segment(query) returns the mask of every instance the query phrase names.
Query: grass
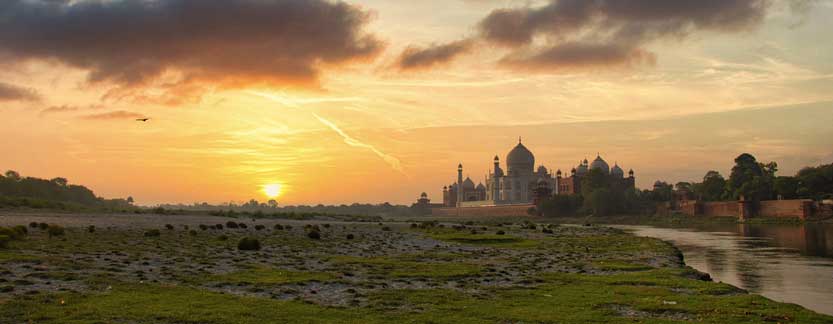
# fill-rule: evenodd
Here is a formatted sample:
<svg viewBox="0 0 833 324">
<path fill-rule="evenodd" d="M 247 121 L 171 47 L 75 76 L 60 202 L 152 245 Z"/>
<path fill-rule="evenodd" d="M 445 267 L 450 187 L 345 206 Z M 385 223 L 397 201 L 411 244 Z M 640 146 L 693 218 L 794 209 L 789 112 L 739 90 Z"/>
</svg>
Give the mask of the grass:
<svg viewBox="0 0 833 324">
<path fill-rule="evenodd" d="M 530 248 L 538 245 L 541 241 L 526 239 L 511 235 L 484 234 L 484 233 L 472 234 L 466 231 L 457 231 L 450 229 L 433 228 L 428 230 L 417 230 L 436 240 L 469 245 L 509 248 Z"/>
<path fill-rule="evenodd" d="M 724 284 L 687 279 L 685 269 L 660 269 L 611 275 L 599 275 L 552 273 L 542 274 L 539 286 L 527 288 L 486 289 L 487 293 L 468 293 L 446 289 L 401 290 L 387 289 L 372 294 L 366 307 L 342 308 L 325 307 L 296 301 L 281 301 L 216 293 L 188 287 L 172 285 L 130 284 L 116 285 L 110 291 L 85 294 L 71 293 L 23 297 L 0 302 L 0 314 L 2 318 L 41 323 L 98 323 L 121 322 L 188 323 L 259 323 L 270 322 L 293 323 L 376 323 L 397 322 L 420 323 L 505 323 L 514 322 L 537 323 L 631 323 L 635 320 L 650 323 L 677 323 L 684 321 L 703 323 L 752 323 L 769 322 L 792 323 L 829 323 L 833 318 L 813 313 L 795 305 L 778 303 L 759 296 L 746 294 Z M 640 318 L 632 318 L 627 314 L 637 314 Z"/>
<path fill-rule="evenodd" d="M 330 260 L 337 265 L 345 265 L 366 268 L 372 274 L 376 275 L 389 276 L 395 278 L 443 278 L 445 279 L 472 276 L 479 274 L 482 270 L 481 266 L 472 264 L 456 262 L 435 262 L 413 261 L 412 257 L 395 258 L 385 257 L 376 257 L 366 258 L 350 256 L 336 256 Z"/>
<path fill-rule="evenodd" d="M 256 266 L 245 270 L 211 276 L 206 279 L 199 279 L 211 282 L 217 282 L 237 284 L 272 285 L 277 285 L 315 281 L 322 282 L 331 280 L 335 278 L 331 273 L 321 272 L 302 272 Z"/>
</svg>

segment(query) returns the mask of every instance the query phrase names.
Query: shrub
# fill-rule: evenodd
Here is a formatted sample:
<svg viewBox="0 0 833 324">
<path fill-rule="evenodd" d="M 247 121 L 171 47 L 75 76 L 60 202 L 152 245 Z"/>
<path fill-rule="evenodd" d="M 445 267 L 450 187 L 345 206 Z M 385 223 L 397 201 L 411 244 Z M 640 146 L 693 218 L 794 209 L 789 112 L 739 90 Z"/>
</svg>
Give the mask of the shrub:
<svg viewBox="0 0 833 324">
<path fill-rule="evenodd" d="M 203 224 L 201 224 L 200 223 L 199 228 L 204 231 L 208 229 L 208 226 Z"/>
<path fill-rule="evenodd" d="M 230 221 L 229 220 L 226 224 L 226 227 L 230 229 L 235 229 L 239 228 L 238 224 L 234 222 Z"/>
<path fill-rule="evenodd" d="M 10 241 L 12 240 L 10 236 L 6 235 L 0 235 L 0 248 L 7 248 L 9 244 Z"/>
<path fill-rule="evenodd" d="M 382 228 L 382 231 L 391 231 L 391 228 L 387 226 L 386 226 Z"/>
<path fill-rule="evenodd" d="M 222 224 L 217 224 L 213 227 L 218 230 L 223 230 L 223 228 L 224 228 Z"/>
<path fill-rule="evenodd" d="M 94 233 L 96 229 L 97 228 L 93 225 L 89 225 L 87 229 L 89 233 Z"/>
<path fill-rule="evenodd" d="M 174 226 L 170 224 L 167 224 L 165 225 L 166 229 L 171 230 L 175 229 L 174 228 Z"/>
<path fill-rule="evenodd" d="M 495 233 L 498 235 L 505 235 L 505 232 L 502 230 L 500 230 Z"/>
<path fill-rule="evenodd" d="M 43 222 L 38 224 L 38 228 L 41 230 L 47 230 L 49 226 L 47 223 L 43 223 Z"/>
<path fill-rule="evenodd" d="M 331 225 L 329 224 L 323 224 L 323 227 L 326 228 L 330 228 Z"/>
<path fill-rule="evenodd" d="M 220 235 L 218 238 L 218 240 L 223 241 L 227 241 L 229 237 L 226 235 Z"/>
<path fill-rule="evenodd" d="M 35 229 L 33 228 L 37 228 L 38 227 L 38 223 L 36 222 L 31 222 L 30 224 L 29 222 L 29 227 Z"/>
<path fill-rule="evenodd" d="M 277 230 L 283 230 L 284 228 L 284 226 L 280 224 L 276 224 L 275 226 L 274 224 L 274 229 Z"/>
<path fill-rule="evenodd" d="M 48 234 L 51 239 L 51 237 L 60 236 L 64 236 L 65 232 L 64 228 L 63 227 L 59 225 L 51 224 L 52 225 L 48 225 Z"/>
<path fill-rule="evenodd" d="M 161 234 L 159 230 L 157 229 L 153 229 L 146 231 L 144 234 L 145 237 L 159 237 Z"/>
<path fill-rule="evenodd" d="M 26 226 L 20 225 L 16 225 L 18 226 L 14 226 L 13 229 L 14 230 L 23 236 L 28 235 L 28 229 Z"/>
<path fill-rule="evenodd" d="M 315 240 L 319 240 L 321 237 L 320 232 L 316 231 L 311 231 L 307 233 L 308 238 Z"/>
<path fill-rule="evenodd" d="M 246 237 L 241 239 L 238 244 L 238 250 L 251 251 L 256 251 L 261 249 L 261 245 L 258 239 Z"/>
<path fill-rule="evenodd" d="M 262 225 L 259 224 L 255 226 L 255 230 L 260 231 L 265 229 L 265 227 L 266 226 Z"/>
<path fill-rule="evenodd" d="M 194 236 L 196 236 L 198 234 L 196 230 L 190 230 L 189 233 L 189 235 Z"/>
<path fill-rule="evenodd" d="M 353 234 L 347 234 L 346 239 L 349 240 L 353 240 L 355 238 Z"/>
<path fill-rule="evenodd" d="M 544 228 L 543 230 L 542 228 L 542 233 L 551 234 L 554 232 L 552 230 L 548 228 Z"/>
<path fill-rule="evenodd" d="M 291 230 L 292 228 L 292 226 L 290 225 L 286 225 L 283 227 L 287 230 Z"/>
<path fill-rule="evenodd" d="M 244 223 L 238 223 L 239 228 L 246 229 L 249 227 Z"/>
</svg>

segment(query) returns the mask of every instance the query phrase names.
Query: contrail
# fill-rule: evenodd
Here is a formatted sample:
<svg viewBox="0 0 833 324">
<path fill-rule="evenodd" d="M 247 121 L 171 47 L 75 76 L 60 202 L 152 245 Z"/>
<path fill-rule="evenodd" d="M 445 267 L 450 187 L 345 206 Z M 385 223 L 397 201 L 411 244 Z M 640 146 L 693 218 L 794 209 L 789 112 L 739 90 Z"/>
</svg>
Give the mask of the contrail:
<svg viewBox="0 0 833 324">
<path fill-rule="evenodd" d="M 353 138 L 340 129 L 338 126 L 314 113 L 312 113 L 321 123 L 327 126 L 337 133 L 343 138 L 345 143 L 351 146 L 369 149 L 381 158 L 395 170 L 407 176 L 403 169 L 399 160 L 398 159 L 379 150 L 373 146 L 362 142 Z"/>
</svg>

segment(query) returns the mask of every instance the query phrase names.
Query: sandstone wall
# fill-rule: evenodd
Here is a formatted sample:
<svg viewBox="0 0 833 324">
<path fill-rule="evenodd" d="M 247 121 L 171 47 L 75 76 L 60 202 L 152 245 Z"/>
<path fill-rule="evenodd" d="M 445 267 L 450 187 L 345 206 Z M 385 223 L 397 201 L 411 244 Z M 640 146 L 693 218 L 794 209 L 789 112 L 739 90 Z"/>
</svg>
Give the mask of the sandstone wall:
<svg viewBox="0 0 833 324">
<path fill-rule="evenodd" d="M 803 200 L 799 199 L 797 200 L 783 200 L 761 201 L 758 211 L 756 216 L 765 217 L 788 217 L 792 218 L 797 217 L 802 219 L 806 219 L 811 216 L 812 210 L 812 200 Z"/>
<path fill-rule="evenodd" d="M 702 204 L 701 215 L 708 216 L 732 216 L 737 217 L 739 214 L 739 203 L 735 201 L 731 201 L 727 202 L 703 202 Z"/>
</svg>

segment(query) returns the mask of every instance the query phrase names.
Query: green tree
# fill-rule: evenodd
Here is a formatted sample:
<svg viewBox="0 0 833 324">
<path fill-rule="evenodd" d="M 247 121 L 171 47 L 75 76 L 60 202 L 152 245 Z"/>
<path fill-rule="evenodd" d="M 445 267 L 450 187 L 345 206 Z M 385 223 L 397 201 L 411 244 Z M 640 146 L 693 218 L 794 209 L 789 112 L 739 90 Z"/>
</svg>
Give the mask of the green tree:
<svg viewBox="0 0 833 324">
<path fill-rule="evenodd" d="M 19 173 L 18 172 L 11 170 L 9 170 L 5 172 L 5 177 L 10 180 L 13 181 L 20 181 L 21 179 L 21 177 Z"/>
<path fill-rule="evenodd" d="M 612 192 L 606 188 L 602 188 L 592 192 L 586 201 L 586 207 L 591 211 L 594 216 L 606 216 L 612 214 L 615 210 L 615 199 Z"/>
<path fill-rule="evenodd" d="M 798 197 L 799 187 L 799 182 L 797 178 L 785 176 L 775 178 L 773 186 L 774 194 L 778 197 L 785 199 L 794 199 Z"/>
<path fill-rule="evenodd" d="M 703 182 L 699 185 L 695 191 L 699 198 L 706 201 L 720 201 L 725 195 L 726 185 L 726 181 L 718 171 L 711 170 L 707 172 L 703 178 Z"/>
</svg>

